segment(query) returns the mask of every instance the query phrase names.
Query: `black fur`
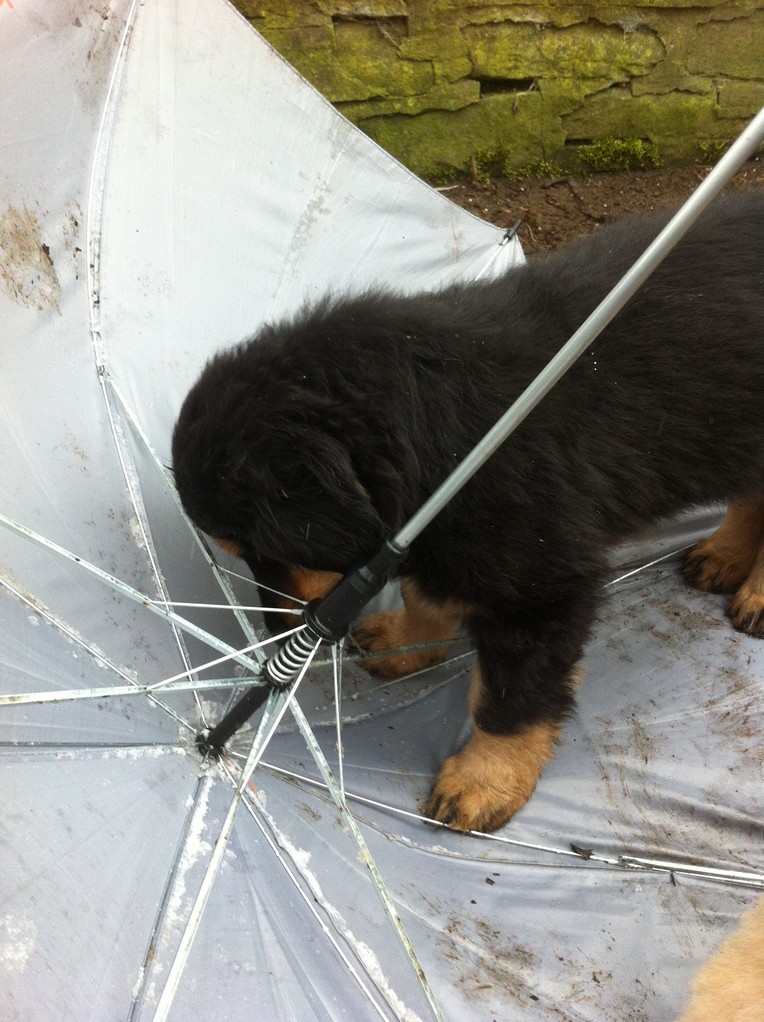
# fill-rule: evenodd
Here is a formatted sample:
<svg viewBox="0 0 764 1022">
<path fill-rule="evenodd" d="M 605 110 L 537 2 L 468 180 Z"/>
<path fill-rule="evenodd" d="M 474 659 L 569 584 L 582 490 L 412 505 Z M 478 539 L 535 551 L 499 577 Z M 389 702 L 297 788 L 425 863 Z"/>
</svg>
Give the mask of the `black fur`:
<svg viewBox="0 0 764 1022">
<path fill-rule="evenodd" d="M 649 523 L 692 505 L 751 494 L 764 487 L 764 194 L 753 193 L 719 200 L 564 378 L 414 544 L 403 569 L 432 600 L 457 599 L 476 608 L 467 624 L 477 649 L 487 693 L 476 722 L 486 731 L 510 735 L 537 721 L 559 721 L 572 704 L 569 675 L 587 639 L 609 547 Z M 256 572 L 260 564 L 294 565 L 344 572 L 375 552 L 384 537 L 395 533 L 539 372 L 656 235 L 667 216 L 625 221 L 491 282 L 465 284 L 411 297 L 373 291 L 354 298 L 327 300 L 213 358 L 186 399 L 173 439 L 174 471 L 184 506 L 204 531 L 239 543 Z"/>
</svg>

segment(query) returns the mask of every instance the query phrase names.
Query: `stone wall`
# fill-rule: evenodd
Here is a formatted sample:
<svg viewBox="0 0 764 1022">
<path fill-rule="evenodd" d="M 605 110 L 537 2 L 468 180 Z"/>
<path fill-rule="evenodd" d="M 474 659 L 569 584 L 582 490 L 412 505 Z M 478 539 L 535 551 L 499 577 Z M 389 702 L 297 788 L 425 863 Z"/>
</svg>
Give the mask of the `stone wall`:
<svg viewBox="0 0 764 1022">
<path fill-rule="evenodd" d="M 465 168 L 477 154 L 500 153 L 508 171 L 529 169 L 543 161 L 571 169 L 578 164 L 578 146 L 608 137 L 640 139 L 653 144 L 664 164 L 693 161 L 711 154 L 737 134 L 764 103 L 764 0 L 644 0 L 640 3 L 603 2 L 587 4 L 520 0 L 234 0 L 243 14 L 319 91 L 380 144 L 419 174 L 435 174 L 449 167 Z"/>
</svg>

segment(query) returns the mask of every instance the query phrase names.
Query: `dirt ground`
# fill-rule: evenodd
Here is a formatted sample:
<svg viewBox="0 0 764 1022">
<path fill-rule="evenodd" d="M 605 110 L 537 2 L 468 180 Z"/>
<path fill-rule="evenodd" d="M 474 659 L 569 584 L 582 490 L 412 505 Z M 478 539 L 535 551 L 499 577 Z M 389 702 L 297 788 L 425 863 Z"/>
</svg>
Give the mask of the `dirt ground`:
<svg viewBox="0 0 764 1022">
<path fill-rule="evenodd" d="M 589 233 L 603 223 L 624 215 L 679 206 L 709 172 L 709 166 L 699 166 L 658 170 L 592 174 L 588 176 L 568 175 L 549 179 L 527 178 L 512 181 L 494 177 L 486 184 L 476 182 L 466 177 L 440 190 L 458 205 L 499 226 L 509 227 L 522 218 L 519 235 L 525 254 L 556 249 L 575 238 Z M 764 187 L 764 156 L 748 162 L 730 185 L 735 188 Z"/>
</svg>

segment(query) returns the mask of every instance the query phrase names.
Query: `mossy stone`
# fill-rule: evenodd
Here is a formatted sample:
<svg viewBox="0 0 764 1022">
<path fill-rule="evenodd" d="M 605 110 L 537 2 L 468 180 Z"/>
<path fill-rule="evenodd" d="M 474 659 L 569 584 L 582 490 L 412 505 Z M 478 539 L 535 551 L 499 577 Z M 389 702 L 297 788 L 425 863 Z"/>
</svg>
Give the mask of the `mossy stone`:
<svg viewBox="0 0 764 1022">
<path fill-rule="evenodd" d="M 380 96 L 422 94 L 435 84 L 435 74 L 431 62 L 402 60 L 398 52 L 398 40 L 389 34 L 389 26 L 383 32 L 375 22 L 340 22 L 329 29 L 311 28 L 271 33 L 273 44 L 326 98 L 335 103 L 367 100 Z"/>
<path fill-rule="evenodd" d="M 729 21 L 714 20 L 698 27 L 694 42 L 688 54 L 687 66 L 690 73 L 710 75 L 726 75 L 737 79 L 764 78 L 764 11 L 759 11 L 747 17 L 739 17 Z"/>
<path fill-rule="evenodd" d="M 489 150 L 502 151 L 508 167 L 518 167 L 528 163 L 527 152 L 540 152 L 541 96 L 533 93 L 521 98 L 521 103 L 513 95 L 494 95 L 456 112 L 432 111 L 413 118 L 398 115 L 361 121 L 360 126 L 372 138 L 417 173 L 427 176 L 445 165 L 467 170 L 475 153 Z"/>
<path fill-rule="evenodd" d="M 750 119 L 764 106 L 764 82 L 749 82 L 728 80 L 718 83 L 718 98 L 717 117 L 721 118 Z"/>
<path fill-rule="evenodd" d="M 646 29 L 627 31 L 595 21 L 588 21 L 583 24 L 551 32 L 541 32 L 538 48 L 547 64 L 547 74 L 553 69 L 555 77 L 585 79 L 609 77 L 614 80 L 644 73 L 654 67 L 665 55 L 665 48 L 655 33 Z"/>
<path fill-rule="evenodd" d="M 575 78 L 580 79 L 609 77 L 613 80 L 643 73 L 653 68 L 665 55 L 665 48 L 654 32 L 644 29 L 629 31 L 593 19 L 565 28 L 507 22 L 499 24 L 472 25 L 462 30 L 469 45 L 476 77 L 501 79 L 519 79 L 531 77 Z"/>
<path fill-rule="evenodd" d="M 713 98 L 681 93 L 653 96 L 634 97 L 626 90 L 611 89 L 592 97 L 577 111 L 563 118 L 563 126 L 569 139 L 593 140 L 605 137 L 622 137 L 643 138 L 656 144 L 664 161 L 671 162 L 694 158 L 697 151 L 697 139 L 704 136 L 704 127 L 714 119 L 715 102 Z"/>
</svg>

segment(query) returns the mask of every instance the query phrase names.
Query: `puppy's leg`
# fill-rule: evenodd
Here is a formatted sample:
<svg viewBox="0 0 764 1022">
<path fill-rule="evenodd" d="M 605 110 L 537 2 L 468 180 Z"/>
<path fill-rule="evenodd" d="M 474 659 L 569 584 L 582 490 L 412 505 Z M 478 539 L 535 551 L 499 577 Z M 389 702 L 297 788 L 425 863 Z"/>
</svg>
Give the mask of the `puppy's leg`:
<svg viewBox="0 0 764 1022">
<path fill-rule="evenodd" d="M 466 610 L 454 602 L 434 603 L 423 596 L 411 578 L 402 580 L 401 585 L 404 606 L 403 610 L 382 612 L 367 617 L 353 630 L 353 638 L 362 648 L 371 653 L 451 639 L 459 629 Z M 397 677 L 419 670 L 444 659 L 448 648 L 440 646 L 382 657 L 373 657 L 361 663 L 372 674 L 384 677 Z"/>
<path fill-rule="evenodd" d="M 561 729 L 561 722 L 540 722 L 527 726 L 515 735 L 490 734 L 475 724 L 472 735 L 464 749 L 444 762 L 424 811 L 427 816 L 461 830 L 493 831 L 504 824 L 527 802 L 534 790 L 544 765 L 552 758 Z M 480 668 L 476 666 L 473 676 L 470 698 L 474 720 L 483 695 Z"/>
<path fill-rule="evenodd" d="M 693 998 L 680 1022 L 760 1022 L 764 1014 L 764 896 L 743 917 L 740 929 L 725 941 L 718 952 L 698 973 L 693 983 Z"/>
<path fill-rule="evenodd" d="M 720 593 L 733 593 L 739 588 L 752 572 L 759 548 L 764 539 L 764 492 L 753 497 L 731 503 L 727 513 L 720 526 L 711 536 L 695 545 L 686 556 L 682 573 L 690 584 L 704 591 Z"/>
<path fill-rule="evenodd" d="M 572 707 L 574 690 L 581 677 L 576 667 L 588 629 L 588 618 L 577 609 L 569 618 L 534 622 L 531 628 L 492 623 L 493 635 L 487 640 L 485 631 L 471 623 L 479 658 L 473 676 L 470 699 L 474 733 L 463 750 L 445 761 L 436 780 L 424 814 L 457 829 L 491 831 L 503 825 L 526 803 L 534 789 L 545 764 L 552 758 L 564 718 Z"/>
</svg>

